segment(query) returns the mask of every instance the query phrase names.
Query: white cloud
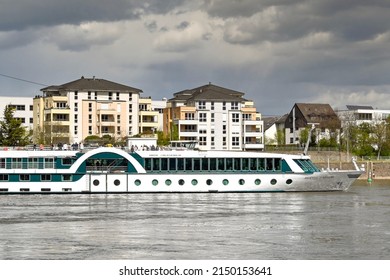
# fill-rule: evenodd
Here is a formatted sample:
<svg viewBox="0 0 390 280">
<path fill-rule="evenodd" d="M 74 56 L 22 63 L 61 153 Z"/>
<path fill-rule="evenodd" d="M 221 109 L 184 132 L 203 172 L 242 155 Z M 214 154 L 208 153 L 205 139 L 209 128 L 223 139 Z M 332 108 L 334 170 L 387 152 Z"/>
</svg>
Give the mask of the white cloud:
<svg viewBox="0 0 390 280">
<path fill-rule="evenodd" d="M 62 50 L 79 51 L 87 50 L 96 45 L 109 45 L 119 39 L 123 34 L 123 24 L 120 22 L 109 23 L 89 22 L 78 25 L 62 25 L 48 29 L 48 33 L 47 37 L 48 43 L 52 43 L 58 46 L 58 48 Z"/>
</svg>

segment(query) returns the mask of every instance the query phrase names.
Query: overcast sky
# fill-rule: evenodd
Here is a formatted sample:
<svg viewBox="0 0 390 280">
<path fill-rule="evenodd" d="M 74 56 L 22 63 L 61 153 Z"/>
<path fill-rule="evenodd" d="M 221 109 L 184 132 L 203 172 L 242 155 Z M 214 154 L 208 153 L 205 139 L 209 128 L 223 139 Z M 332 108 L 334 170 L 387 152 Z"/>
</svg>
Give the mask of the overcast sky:
<svg viewBox="0 0 390 280">
<path fill-rule="evenodd" d="M 174 92 L 211 83 L 245 93 L 245 98 L 254 100 L 258 111 L 264 115 L 279 115 L 289 112 L 294 103 L 329 103 L 334 109 L 343 108 L 347 105 L 371 105 L 377 108 L 390 110 L 390 0 L 145 0 L 117 0 L 103 1 L 95 0 L 0 0 L 0 96 L 36 96 L 44 85 L 58 85 L 78 79 L 82 76 L 90 77 L 94 76 L 142 89 L 144 96 L 150 96 L 154 99 L 171 98 Z M 39 83 L 33 84 L 1 76 L 5 75 Z"/>
</svg>

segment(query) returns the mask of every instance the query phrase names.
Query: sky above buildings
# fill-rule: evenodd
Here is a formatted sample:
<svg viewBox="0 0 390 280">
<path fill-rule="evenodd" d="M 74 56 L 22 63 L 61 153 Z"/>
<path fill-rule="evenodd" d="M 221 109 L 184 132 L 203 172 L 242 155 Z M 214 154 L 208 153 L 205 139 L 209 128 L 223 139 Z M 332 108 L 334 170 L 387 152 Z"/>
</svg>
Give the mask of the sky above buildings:
<svg viewBox="0 0 390 280">
<path fill-rule="evenodd" d="M 296 102 L 318 103 L 328 103 L 335 109 L 344 108 L 346 104 L 359 105 L 371 105 L 375 108 L 390 109 L 390 1 L 386 0 L 166 0 L 113 0 L 109 1 L 87 0 L 0 0 L 0 96 L 34 96 L 41 93 L 40 89 L 46 85 L 58 85 L 78 79 L 82 76 L 103 78 L 143 90 L 143 95 L 154 99 L 171 98 L 172 93 L 210 83 L 246 93 L 244 97 L 254 101 L 258 111 L 265 115 L 279 115 L 289 112 Z"/>
</svg>

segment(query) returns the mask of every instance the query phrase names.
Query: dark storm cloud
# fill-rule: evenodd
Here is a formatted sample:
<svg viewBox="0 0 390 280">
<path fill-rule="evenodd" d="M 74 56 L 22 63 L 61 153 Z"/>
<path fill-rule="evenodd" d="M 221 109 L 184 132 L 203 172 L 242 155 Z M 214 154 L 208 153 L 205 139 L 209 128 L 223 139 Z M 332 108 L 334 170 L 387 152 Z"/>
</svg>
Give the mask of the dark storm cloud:
<svg viewBox="0 0 390 280">
<path fill-rule="evenodd" d="M 322 32 L 329 32 L 347 41 L 357 41 L 371 39 L 377 35 L 390 30 L 390 23 L 388 19 L 390 12 L 390 1 L 384 0 L 367 1 L 363 0 L 329 0 L 319 1 L 297 0 L 288 1 L 248 0 L 232 1 L 227 4 L 222 0 L 209 0 L 201 7 L 213 17 L 220 17 L 227 20 L 227 27 L 224 38 L 228 43 L 249 44 L 265 41 L 280 42 L 293 40 L 304 37 L 311 33 Z"/>
<path fill-rule="evenodd" d="M 185 1 L 183 0 L 166 0 L 162 1 L 156 0 L 143 1 L 133 0 L 115 0 L 109 1 L 81 0 L 33 0 L 0 0 L 0 31 L 22 30 L 36 26 L 49 26 L 65 24 L 78 24 L 82 22 L 91 21 L 105 22 L 139 18 L 142 13 L 150 13 L 163 14 L 175 8 Z"/>
</svg>

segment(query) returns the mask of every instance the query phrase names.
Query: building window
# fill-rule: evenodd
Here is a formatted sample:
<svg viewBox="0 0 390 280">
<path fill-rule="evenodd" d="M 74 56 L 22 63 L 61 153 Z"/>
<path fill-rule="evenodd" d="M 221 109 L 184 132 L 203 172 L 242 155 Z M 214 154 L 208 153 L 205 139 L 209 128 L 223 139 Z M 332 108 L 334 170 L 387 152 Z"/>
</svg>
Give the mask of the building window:
<svg viewBox="0 0 390 280">
<path fill-rule="evenodd" d="M 199 137 L 199 145 L 202 146 L 206 146 L 207 144 L 207 137 Z"/>
<path fill-rule="evenodd" d="M 226 102 L 223 102 L 223 104 L 222 109 L 225 110 L 226 110 Z"/>
<path fill-rule="evenodd" d="M 120 93 L 118 91 L 116 94 L 116 100 L 120 100 Z"/>
<path fill-rule="evenodd" d="M 193 113 L 185 113 L 185 120 L 194 120 L 195 118 L 195 114 Z"/>
<path fill-rule="evenodd" d="M 207 113 L 199 113 L 199 122 L 207 122 Z"/>
<path fill-rule="evenodd" d="M 112 92 L 109 92 L 108 95 L 108 100 L 112 100 Z"/>
<path fill-rule="evenodd" d="M 88 134 L 91 135 L 92 135 L 92 126 L 88 126 Z"/>
<path fill-rule="evenodd" d="M 231 102 L 231 110 L 238 110 L 238 102 Z"/>
<path fill-rule="evenodd" d="M 211 146 L 215 146 L 215 137 L 211 137 Z"/>
<path fill-rule="evenodd" d="M 32 110 L 33 112 L 33 105 L 31 105 L 29 107 L 31 112 Z"/>
<path fill-rule="evenodd" d="M 74 99 L 77 100 L 78 100 L 78 91 L 75 91 L 74 94 Z"/>
<path fill-rule="evenodd" d="M 232 116 L 232 122 L 236 123 L 239 122 L 239 116 L 241 116 L 237 113 L 233 113 Z"/>
<path fill-rule="evenodd" d="M 232 146 L 235 147 L 239 146 L 240 142 L 239 144 L 239 137 L 232 137 Z"/>
<path fill-rule="evenodd" d="M 214 110 L 215 109 L 214 102 L 211 102 L 211 110 Z"/>
<path fill-rule="evenodd" d="M 198 109 L 202 110 L 205 109 L 206 109 L 206 102 L 204 101 L 199 101 L 198 104 Z"/>
<path fill-rule="evenodd" d="M 211 113 L 211 122 L 214 122 L 215 120 L 215 113 Z"/>
<path fill-rule="evenodd" d="M 129 104 L 129 112 L 132 112 L 132 104 Z"/>
<path fill-rule="evenodd" d="M 223 141 L 222 142 L 223 146 L 226 146 L 227 145 L 227 141 L 225 140 L 228 138 L 224 137 L 223 136 Z"/>
<path fill-rule="evenodd" d="M 88 111 L 91 112 L 92 112 L 92 103 L 89 103 L 88 106 Z"/>
<path fill-rule="evenodd" d="M 78 116 L 76 113 L 74 116 L 74 122 L 77 123 L 78 123 Z"/>
<path fill-rule="evenodd" d="M 91 99 L 91 92 L 89 90 L 88 95 L 88 99 Z"/>
<path fill-rule="evenodd" d="M 91 123 L 92 123 L 92 114 L 89 114 L 88 117 L 88 122 Z"/>
</svg>

